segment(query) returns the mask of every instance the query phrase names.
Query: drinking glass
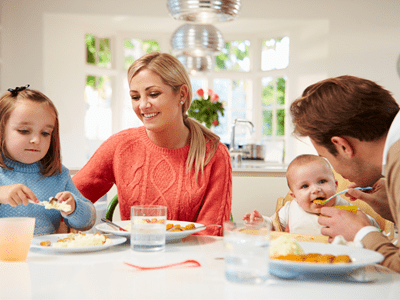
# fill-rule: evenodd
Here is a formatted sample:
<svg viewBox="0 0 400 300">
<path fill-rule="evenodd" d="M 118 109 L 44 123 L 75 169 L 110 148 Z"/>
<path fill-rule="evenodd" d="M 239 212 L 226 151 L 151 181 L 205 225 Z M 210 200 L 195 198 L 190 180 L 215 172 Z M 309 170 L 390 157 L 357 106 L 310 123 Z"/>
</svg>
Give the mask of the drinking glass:
<svg viewBox="0 0 400 300">
<path fill-rule="evenodd" d="M 251 284 L 261 284 L 267 280 L 269 273 L 269 248 L 271 225 L 264 223 L 234 223 L 229 221 L 224 223 L 224 236 L 225 268 L 225 275 L 228 281 Z"/>
<path fill-rule="evenodd" d="M 35 225 L 35 218 L 25 217 L 11 217 L 9 218 L 0 218 L 0 260 L 3 261 L 26 261 L 26 260 L 30 247 L 33 236 Z"/>
<path fill-rule="evenodd" d="M 144 252 L 160 251 L 165 249 L 166 227 L 167 207 L 155 205 L 140 205 L 140 206 L 131 206 L 131 249 L 135 251 L 146 251 Z"/>
</svg>

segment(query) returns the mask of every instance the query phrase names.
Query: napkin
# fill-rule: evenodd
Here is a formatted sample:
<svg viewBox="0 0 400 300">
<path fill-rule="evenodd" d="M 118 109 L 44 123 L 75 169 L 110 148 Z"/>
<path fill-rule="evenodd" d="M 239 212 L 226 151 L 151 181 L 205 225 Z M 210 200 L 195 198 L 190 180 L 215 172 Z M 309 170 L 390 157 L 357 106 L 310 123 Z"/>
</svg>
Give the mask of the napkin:
<svg viewBox="0 0 400 300">
<path fill-rule="evenodd" d="M 335 237 L 331 244 L 340 245 L 344 245 L 354 247 L 363 248 L 363 245 L 360 241 L 356 242 L 350 242 L 345 239 L 342 235 L 339 235 Z"/>
<path fill-rule="evenodd" d="M 186 261 L 170 264 L 162 266 L 152 267 L 144 267 L 135 265 L 125 262 L 123 263 L 127 265 L 135 268 L 142 271 L 149 270 L 155 270 L 168 268 L 179 267 L 185 268 L 194 267 L 201 267 L 201 265 L 198 261 L 194 260 L 186 260 Z"/>
</svg>

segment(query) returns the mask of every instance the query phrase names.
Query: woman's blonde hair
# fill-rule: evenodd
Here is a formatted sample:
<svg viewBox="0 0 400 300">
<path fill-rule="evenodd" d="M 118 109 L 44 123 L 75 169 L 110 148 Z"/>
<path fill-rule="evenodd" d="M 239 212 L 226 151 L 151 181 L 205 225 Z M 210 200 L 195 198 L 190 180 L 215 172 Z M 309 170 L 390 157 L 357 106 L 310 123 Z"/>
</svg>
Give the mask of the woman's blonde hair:
<svg viewBox="0 0 400 300">
<path fill-rule="evenodd" d="M 12 159 L 6 148 L 5 139 L 5 128 L 11 114 L 15 107 L 16 102 L 19 100 L 28 100 L 45 104 L 53 110 L 56 118 L 54 128 L 52 132 L 50 146 L 48 151 L 44 157 L 40 160 L 41 172 L 42 176 L 48 177 L 62 171 L 61 157 L 60 152 L 59 125 L 57 109 L 51 100 L 39 91 L 28 89 L 24 89 L 14 93 L 10 92 L 4 93 L 0 98 L 0 133 L 1 151 L 4 156 L 10 159 Z M 5 168 L 9 170 L 13 170 L 13 168 L 6 165 L 3 159 L 2 155 L 0 155 L 0 167 Z"/>
<path fill-rule="evenodd" d="M 187 97 L 182 108 L 182 113 L 184 124 L 190 131 L 190 149 L 186 163 L 187 171 L 190 172 L 194 166 L 195 175 L 197 180 L 199 172 L 209 163 L 216 151 L 220 141 L 220 137 L 194 119 L 188 117 L 187 112 L 190 106 L 192 99 L 192 89 L 190 79 L 184 67 L 179 60 L 169 54 L 154 52 L 145 55 L 135 61 L 128 69 L 128 84 L 134 76 L 144 69 L 148 69 L 158 74 L 166 85 L 169 85 L 175 93 L 178 93 L 182 85 L 186 85 L 188 89 Z M 209 141 L 210 149 L 207 154 L 206 145 Z"/>
</svg>

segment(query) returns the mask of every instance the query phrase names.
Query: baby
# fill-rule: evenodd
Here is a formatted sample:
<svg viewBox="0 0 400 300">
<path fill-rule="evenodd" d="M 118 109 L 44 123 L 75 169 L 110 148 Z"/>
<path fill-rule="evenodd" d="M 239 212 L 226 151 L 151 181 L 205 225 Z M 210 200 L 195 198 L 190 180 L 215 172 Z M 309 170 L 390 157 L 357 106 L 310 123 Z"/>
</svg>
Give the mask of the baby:
<svg viewBox="0 0 400 300">
<path fill-rule="evenodd" d="M 338 184 L 329 163 L 323 158 L 316 155 L 300 155 L 293 160 L 289 165 L 286 174 L 287 182 L 290 190 L 290 194 L 295 201 L 289 201 L 271 217 L 262 216 L 258 211 L 254 210 L 254 212 L 245 214 L 243 220 L 249 222 L 267 222 L 272 223 L 272 229 L 276 231 L 282 231 L 300 234 L 321 235 L 321 230 L 322 226 L 317 221 L 322 207 L 352 205 L 338 195 L 323 205 L 317 204 L 312 201 L 317 200 L 323 200 L 333 196 L 336 192 Z M 372 217 L 368 216 L 372 225 L 379 227 L 377 223 Z"/>
</svg>

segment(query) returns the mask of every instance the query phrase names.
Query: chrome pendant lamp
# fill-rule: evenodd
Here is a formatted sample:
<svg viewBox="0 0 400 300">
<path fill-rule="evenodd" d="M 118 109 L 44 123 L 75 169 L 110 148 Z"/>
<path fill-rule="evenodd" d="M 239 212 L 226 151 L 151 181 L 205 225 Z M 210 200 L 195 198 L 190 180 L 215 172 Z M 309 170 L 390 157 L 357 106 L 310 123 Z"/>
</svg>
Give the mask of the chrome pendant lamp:
<svg viewBox="0 0 400 300">
<path fill-rule="evenodd" d="M 168 0 L 167 5 L 170 12 L 171 16 L 178 20 L 182 20 L 191 22 L 206 23 L 211 23 L 219 21 L 228 21 L 232 20 L 236 18 L 240 10 L 241 5 L 240 0 Z"/>
<path fill-rule="evenodd" d="M 173 34 L 171 40 L 171 45 L 173 49 L 174 54 L 178 55 L 182 54 L 184 55 L 197 57 L 210 55 L 214 55 L 222 50 L 224 46 L 224 41 L 221 32 L 217 28 L 210 24 L 206 24 L 186 23 L 178 28 Z"/>
<path fill-rule="evenodd" d="M 167 6 L 171 16 L 178 20 L 189 21 L 178 28 L 173 34 L 171 40 L 172 51 L 182 63 L 190 73 L 211 71 L 213 67 L 214 56 L 224 48 L 225 44 L 221 32 L 214 26 L 209 23 L 224 21 L 230 21 L 236 18 L 241 7 L 240 0 L 167 0 Z"/>
<path fill-rule="evenodd" d="M 213 66 L 213 56 L 210 55 L 198 57 L 194 56 L 182 55 L 178 55 L 177 58 L 185 67 L 188 72 L 192 74 L 198 72 L 208 72 L 212 70 Z"/>
</svg>

